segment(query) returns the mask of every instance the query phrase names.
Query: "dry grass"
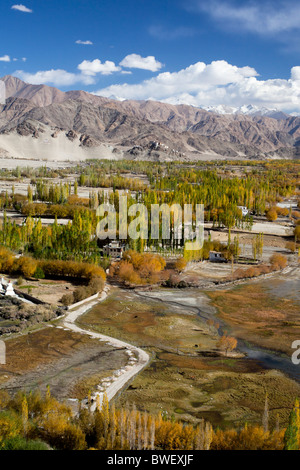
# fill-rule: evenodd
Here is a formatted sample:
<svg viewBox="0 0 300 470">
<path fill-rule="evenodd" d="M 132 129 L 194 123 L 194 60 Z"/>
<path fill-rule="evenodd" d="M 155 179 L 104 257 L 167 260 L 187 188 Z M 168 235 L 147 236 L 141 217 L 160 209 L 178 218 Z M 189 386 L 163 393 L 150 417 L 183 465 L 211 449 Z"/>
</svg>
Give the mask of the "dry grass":
<svg viewBox="0 0 300 470">
<path fill-rule="evenodd" d="M 109 377 L 116 371 L 114 370 L 104 370 L 106 371 L 101 371 L 101 372 L 82 379 L 77 382 L 73 387 L 71 392 L 71 396 L 78 399 L 82 399 L 86 398 L 91 391 L 96 389 L 97 387 L 104 378 Z"/>
<path fill-rule="evenodd" d="M 0 366 L 0 378 L 4 375 L 12 375 L 21 374 L 35 369 L 40 366 L 44 366 L 52 363 L 79 349 L 91 344 L 100 344 L 96 340 L 92 340 L 87 336 L 57 328 L 45 328 L 45 329 L 37 331 L 11 339 L 6 341 L 6 360 L 7 362 L 5 366 Z"/>
<path fill-rule="evenodd" d="M 165 306 L 159 303 L 149 299 L 141 300 L 133 297 L 127 298 L 129 294 L 118 291 L 113 291 L 109 298 L 95 307 L 78 321 L 82 327 L 90 327 L 105 334 L 119 338 L 137 345 L 142 346 L 158 348 L 162 350 L 173 351 L 179 350 L 188 353 L 194 353 L 198 351 L 215 348 L 218 338 L 215 331 L 211 332 L 206 324 L 202 323 L 196 316 L 186 315 L 174 315 L 172 311 Z"/>
<path fill-rule="evenodd" d="M 263 372 L 258 364 L 244 358 L 203 357 L 204 349 L 213 353 L 215 341 L 215 332 L 207 327 L 200 318 L 185 315 L 183 311 L 177 314 L 165 305 L 145 299 L 145 303 L 131 292 L 116 289 L 108 299 L 83 317 L 81 321 L 90 327 L 143 346 L 155 354 L 155 360 L 140 374 L 135 379 L 116 401 L 116 404 L 135 403 L 138 409 L 155 413 L 159 411 L 167 411 L 168 415 L 190 422 L 196 422 L 202 417 L 210 420 L 214 425 L 223 427 L 242 424 L 246 422 L 261 423 L 266 390 L 272 397 L 271 423 L 275 423 L 278 408 L 282 424 L 286 424 L 289 411 L 295 398 L 300 393 L 300 386 L 277 372 Z M 203 340 L 203 350 L 195 348 L 195 344 L 200 345 Z"/>
<path fill-rule="evenodd" d="M 247 365 L 245 361 L 233 361 L 231 369 L 228 364 L 222 366 L 221 362 L 204 359 L 197 360 L 189 358 L 184 358 L 163 354 L 159 354 L 156 361 L 133 381 L 132 385 L 121 395 L 116 404 L 135 403 L 139 409 L 151 412 L 166 411 L 169 416 L 173 415 L 177 418 L 189 422 L 196 422 L 201 418 L 207 419 L 215 426 L 223 428 L 243 425 L 247 422 L 261 425 L 266 391 L 268 393 L 270 408 L 270 425 L 274 427 L 278 413 L 281 426 L 287 425 L 289 413 L 295 399 L 299 395 L 300 386 L 276 371 L 260 372 L 247 372 Z M 238 366 L 243 370 L 238 373 Z"/>
<path fill-rule="evenodd" d="M 299 306 L 289 299 L 274 297 L 263 288 L 256 283 L 239 286 L 233 289 L 207 293 L 213 302 L 213 305 L 218 308 L 220 317 L 231 327 L 231 335 L 236 336 L 257 345 L 289 354 L 291 354 L 291 344 L 293 340 L 299 339 L 300 331 Z"/>
<path fill-rule="evenodd" d="M 128 359 L 123 350 L 119 350 L 88 336 L 56 328 L 46 328 L 30 334 L 21 336 L 6 342 L 7 348 L 7 365 L 0 365 L 0 387 L 8 391 L 12 394 L 19 390 L 25 390 L 29 391 L 39 388 L 43 394 L 49 384 L 53 396 L 60 400 L 71 398 L 82 398 L 87 395 L 88 391 L 93 389 L 100 383 L 101 379 L 109 375 L 111 371 L 119 369 L 125 365 Z"/>
</svg>

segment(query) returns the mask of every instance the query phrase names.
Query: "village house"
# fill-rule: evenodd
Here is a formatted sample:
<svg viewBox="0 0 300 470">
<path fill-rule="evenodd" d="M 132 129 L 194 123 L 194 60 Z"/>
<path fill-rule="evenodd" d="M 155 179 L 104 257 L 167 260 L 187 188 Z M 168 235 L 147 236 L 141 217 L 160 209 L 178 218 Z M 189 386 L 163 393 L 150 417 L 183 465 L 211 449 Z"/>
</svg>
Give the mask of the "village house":
<svg viewBox="0 0 300 470">
<path fill-rule="evenodd" d="M 111 258 L 120 259 L 122 258 L 125 247 L 121 243 L 120 241 L 116 240 L 114 241 L 113 241 L 103 247 L 103 255 Z"/>
<path fill-rule="evenodd" d="M 209 261 L 212 262 L 227 262 L 227 260 L 224 256 L 223 253 L 214 251 L 210 251 L 209 256 Z"/>
</svg>

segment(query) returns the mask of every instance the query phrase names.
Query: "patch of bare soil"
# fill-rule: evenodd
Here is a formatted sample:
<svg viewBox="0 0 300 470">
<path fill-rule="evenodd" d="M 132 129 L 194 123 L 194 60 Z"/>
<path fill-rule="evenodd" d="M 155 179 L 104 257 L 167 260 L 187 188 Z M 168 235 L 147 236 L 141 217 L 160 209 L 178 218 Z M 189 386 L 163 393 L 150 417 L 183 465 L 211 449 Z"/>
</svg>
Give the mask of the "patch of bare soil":
<svg viewBox="0 0 300 470">
<path fill-rule="evenodd" d="M 105 377 L 108 369 L 119 369 L 127 362 L 127 356 L 123 350 L 116 349 L 90 337 L 59 328 L 49 327 L 44 329 L 6 341 L 6 365 L 0 365 L 0 387 L 12 393 L 23 389 L 29 391 L 39 387 L 43 392 L 49 384 L 52 395 L 59 399 L 74 398 L 81 397 L 80 389 L 76 389 L 76 384 L 80 382 L 82 387 L 83 380 L 89 381 L 92 376 L 103 373 Z"/>
<path fill-rule="evenodd" d="M 59 300 L 67 293 L 73 293 L 77 286 L 73 283 L 62 280 L 22 280 L 21 286 L 16 286 L 16 288 L 23 292 L 28 293 L 33 296 L 46 303 L 53 305 L 62 305 Z"/>
</svg>

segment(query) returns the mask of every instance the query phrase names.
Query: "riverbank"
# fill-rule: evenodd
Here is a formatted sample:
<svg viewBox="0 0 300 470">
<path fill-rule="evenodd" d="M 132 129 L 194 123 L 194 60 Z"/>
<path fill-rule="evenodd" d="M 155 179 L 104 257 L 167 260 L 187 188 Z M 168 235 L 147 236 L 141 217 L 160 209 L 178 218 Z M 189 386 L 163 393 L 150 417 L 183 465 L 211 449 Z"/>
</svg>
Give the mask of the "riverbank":
<svg viewBox="0 0 300 470">
<path fill-rule="evenodd" d="M 250 283 L 237 285 L 225 289 L 221 288 L 215 291 L 205 291 L 218 311 L 218 317 L 225 322 L 232 334 L 244 341 L 265 349 L 272 350 L 290 357 L 292 353 L 291 345 L 293 341 L 300 339 L 300 321 L 299 317 L 300 297 L 300 292 L 298 287 L 300 278 L 300 267 L 292 270 L 286 270 L 268 279 L 258 279 Z"/>
<path fill-rule="evenodd" d="M 116 400 L 116 405 L 123 405 L 134 402 L 139 409 L 151 412 L 162 411 L 188 422 L 196 423 L 200 417 L 208 419 L 215 425 L 223 427 L 242 425 L 246 422 L 253 423 L 261 423 L 266 391 L 270 397 L 270 425 L 275 424 L 277 412 L 281 423 L 286 423 L 288 412 L 295 398 L 300 392 L 300 385 L 277 370 L 267 370 L 258 360 L 245 357 L 221 357 L 215 346 L 219 338 L 216 325 L 208 324 L 207 320 L 215 316 L 217 312 L 210 302 L 208 297 L 197 289 L 159 289 L 140 293 L 130 290 L 119 289 L 115 287 L 108 298 L 79 319 L 80 326 L 102 332 L 146 348 L 151 351 L 154 357 L 149 366 L 138 375 Z"/>
</svg>

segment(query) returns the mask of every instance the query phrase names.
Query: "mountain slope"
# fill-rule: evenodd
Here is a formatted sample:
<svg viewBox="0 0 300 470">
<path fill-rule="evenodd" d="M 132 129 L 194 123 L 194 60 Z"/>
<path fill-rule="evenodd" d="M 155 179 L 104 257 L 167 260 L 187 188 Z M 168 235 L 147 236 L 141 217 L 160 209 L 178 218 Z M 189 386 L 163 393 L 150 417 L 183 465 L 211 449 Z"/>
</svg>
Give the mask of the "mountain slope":
<svg viewBox="0 0 300 470">
<path fill-rule="evenodd" d="M 96 147 L 101 144 L 112 145 L 119 156 L 134 158 L 170 159 L 181 158 L 185 159 L 208 158 L 260 158 L 280 156 L 284 158 L 285 148 L 288 157 L 297 156 L 296 148 L 300 145 L 300 118 L 288 116 L 280 119 L 264 116 L 240 114 L 221 114 L 185 105 L 172 105 L 151 101 L 126 101 L 120 102 L 100 97 L 81 91 L 63 92 L 55 88 L 42 85 L 29 85 L 14 77 L 7 76 L 2 79 L 6 83 L 7 100 L 5 105 L 0 106 L 0 132 L 3 137 L 13 133 L 16 139 L 30 136 L 38 141 L 41 137 L 41 129 L 55 139 L 59 134 L 70 142 L 72 138 L 79 146 L 89 148 Z M 12 153 L 11 144 L 8 152 Z"/>
</svg>

